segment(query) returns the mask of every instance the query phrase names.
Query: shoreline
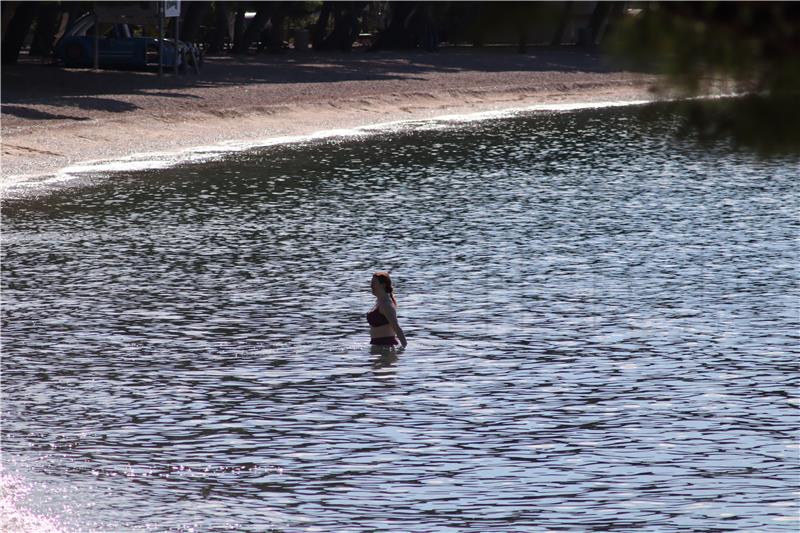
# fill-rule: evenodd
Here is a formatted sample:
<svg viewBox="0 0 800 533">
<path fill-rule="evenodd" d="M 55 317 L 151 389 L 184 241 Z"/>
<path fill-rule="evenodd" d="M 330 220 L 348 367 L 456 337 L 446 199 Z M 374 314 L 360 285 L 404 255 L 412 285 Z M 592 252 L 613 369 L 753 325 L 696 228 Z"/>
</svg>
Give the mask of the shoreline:
<svg viewBox="0 0 800 533">
<path fill-rule="evenodd" d="M 322 132 L 376 128 L 386 124 L 429 120 L 448 115 L 465 115 L 527 109 L 535 106 L 654 101 L 652 89 L 658 77 L 615 70 L 604 63 L 602 57 L 577 51 L 546 50 L 523 56 L 493 52 L 394 53 L 262 58 L 210 58 L 200 76 L 158 79 L 153 73 L 97 72 L 29 66 L 3 71 L 2 144 L 2 169 L 0 181 L 2 188 L 71 173 L 88 172 L 99 163 L 154 159 L 169 154 L 197 154 L 205 148 L 217 153 L 273 143 L 279 139 L 306 138 Z M 23 84 L 25 69 L 42 69 L 34 75 L 65 78 L 26 91 Z"/>
<path fill-rule="evenodd" d="M 250 140 L 238 139 L 225 140 L 218 144 L 182 147 L 172 151 L 157 151 L 131 154 L 109 159 L 87 160 L 62 168 L 55 172 L 27 175 L 19 177 L 10 176 L 6 182 L 0 183 L 0 197 L 14 189 L 49 185 L 118 172 L 131 172 L 170 167 L 186 163 L 198 163 L 223 157 L 232 153 L 271 146 L 318 141 L 322 139 L 366 137 L 370 135 L 397 131 L 418 126 L 425 128 L 436 127 L 436 123 L 447 125 L 460 124 L 482 120 L 506 118 L 526 113 L 568 111 L 583 109 L 642 105 L 654 102 L 654 100 L 617 100 L 615 101 L 575 102 L 552 104 L 539 104 L 522 108 L 506 108 L 489 111 L 477 111 L 448 115 L 440 115 L 423 118 L 395 120 L 383 123 L 373 123 L 355 127 L 316 131 L 309 133 L 262 138 Z"/>
</svg>

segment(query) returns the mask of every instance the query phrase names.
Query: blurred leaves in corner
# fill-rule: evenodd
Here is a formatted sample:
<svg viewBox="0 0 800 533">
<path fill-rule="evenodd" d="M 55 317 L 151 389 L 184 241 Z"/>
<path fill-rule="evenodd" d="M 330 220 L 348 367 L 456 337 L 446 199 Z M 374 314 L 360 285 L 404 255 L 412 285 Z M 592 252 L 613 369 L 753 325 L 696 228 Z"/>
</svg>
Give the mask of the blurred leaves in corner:
<svg viewBox="0 0 800 533">
<path fill-rule="evenodd" d="M 627 67 L 665 75 L 665 83 L 658 89 L 669 96 L 686 97 L 709 95 L 742 94 L 747 96 L 731 98 L 686 100 L 680 105 L 685 121 L 683 132 L 703 141 L 731 140 L 735 146 L 765 155 L 793 153 L 800 155 L 800 2 L 655 2 L 651 3 L 629 3 L 621 20 L 616 21 L 607 41 L 608 51 Z"/>
</svg>

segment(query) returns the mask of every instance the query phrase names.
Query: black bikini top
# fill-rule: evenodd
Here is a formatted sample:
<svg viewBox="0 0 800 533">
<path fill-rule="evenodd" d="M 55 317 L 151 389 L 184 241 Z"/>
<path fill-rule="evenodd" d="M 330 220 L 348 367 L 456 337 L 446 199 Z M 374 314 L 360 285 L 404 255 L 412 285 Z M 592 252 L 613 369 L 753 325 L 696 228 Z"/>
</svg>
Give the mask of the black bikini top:
<svg viewBox="0 0 800 533">
<path fill-rule="evenodd" d="M 388 320 L 379 310 L 377 306 L 375 309 L 371 311 L 366 314 L 367 320 L 370 326 L 377 327 L 389 324 Z"/>
</svg>

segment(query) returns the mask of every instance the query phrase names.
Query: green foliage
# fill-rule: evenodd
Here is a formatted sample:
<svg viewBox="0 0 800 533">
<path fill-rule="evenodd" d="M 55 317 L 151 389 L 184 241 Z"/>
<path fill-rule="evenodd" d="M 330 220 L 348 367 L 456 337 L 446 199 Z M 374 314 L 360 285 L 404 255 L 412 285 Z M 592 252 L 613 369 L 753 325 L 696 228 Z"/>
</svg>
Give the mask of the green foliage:
<svg viewBox="0 0 800 533">
<path fill-rule="evenodd" d="M 314 14 L 320 10 L 323 2 L 319 0 L 317 1 L 291 1 L 283 3 L 286 15 L 290 22 L 290 26 L 294 28 L 306 28 L 312 26 L 315 21 Z"/>
<path fill-rule="evenodd" d="M 650 3 L 638 16 L 627 16 L 617 23 L 608 43 L 610 51 L 633 67 L 665 74 L 665 90 L 677 90 L 679 95 L 692 96 L 721 92 L 748 93 L 748 98 L 688 102 L 684 105 L 688 129 L 702 139 L 729 138 L 739 146 L 765 153 L 786 152 L 800 153 L 800 109 L 796 104 L 800 91 L 800 4 L 789 2 L 691 2 Z"/>
</svg>

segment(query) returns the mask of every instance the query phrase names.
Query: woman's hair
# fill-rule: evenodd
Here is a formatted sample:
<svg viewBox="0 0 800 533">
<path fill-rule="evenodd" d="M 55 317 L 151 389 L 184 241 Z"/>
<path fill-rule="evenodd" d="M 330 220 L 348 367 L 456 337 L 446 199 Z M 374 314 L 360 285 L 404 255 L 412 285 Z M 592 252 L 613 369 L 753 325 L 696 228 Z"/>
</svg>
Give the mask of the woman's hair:
<svg viewBox="0 0 800 533">
<path fill-rule="evenodd" d="M 388 272 L 379 271 L 374 273 L 373 275 L 384 288 L 391 298 L 395 305 L 397 304 L 396 300 L 393 293 L 393 289 L 391 279 Z"/>
</svg>

